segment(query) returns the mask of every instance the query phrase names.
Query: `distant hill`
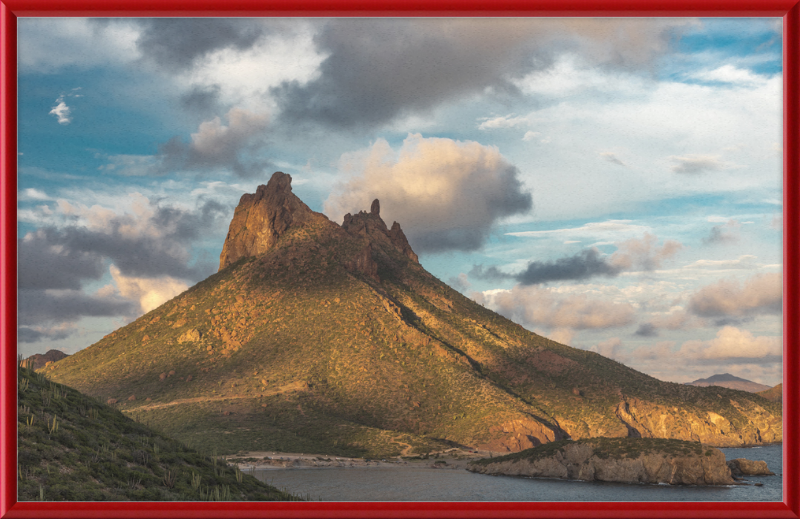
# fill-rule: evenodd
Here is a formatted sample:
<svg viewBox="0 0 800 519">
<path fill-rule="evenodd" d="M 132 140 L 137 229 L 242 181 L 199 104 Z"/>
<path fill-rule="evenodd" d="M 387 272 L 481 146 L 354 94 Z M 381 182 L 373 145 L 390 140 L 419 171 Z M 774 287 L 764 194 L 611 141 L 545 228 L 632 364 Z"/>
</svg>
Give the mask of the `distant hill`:
<svg viewBox="0 0 800 519">
<path fill-rule="evenodd" d="M 704 379 L 699 379 L 686 384 L 701 387 L 716 386 L 754 393 L 758 393 L 770 389 L 770 386 L 764 385 L 731 375 L 732 374 L 717 374 Z"/>
<path fill-rule="evenodd" d="M 241 197 L 224 244 L 217 273 L 89 347 L 45 369 L 48 377 L 101 399 L 118 399 L 117 408 L 194 447 L 228 453 L 244 450 L 270 450 L 372 457 L 435 451 L 459 445 L 497 452 L 517 451 L 564 438 L 643 436 L 676 438 L 726 447 L 782 440 L 782 407 L 757 395 L 723 388 L 703 388 L 663 382 L 595 353 L 563 345 L 533 333 L 463 296 L 423 269 L 397 221 L 389 228 L 382 219 L 377 199 L 369 211 L 346 215 L 341 226 L 312 211 L 291 192 L 291 176 L 276 172 L 267 185 Z"/>
<path fill-rule="evenodd" d="M 759 391 L 758 394 L 763 397 L 771 401 L 776 402 L 782 402 L 782 383 L 763 391 Z"/>
<path fill-rule="evenodd" d="M 19 405 L 18 412 L 18 495 L 20 501 L 144 501 L 199 501 L 203 500 L 256 501 L 300 500 L 293 496 L 261 482 L 252 476 L 244 474 L 224 462 L 198 452 L 125 416 L 117 410 L 65 386 L 48 381 L 43 375 L 24 368 L 18 368 Z"/>
<path fill-rule="evenodd" d="M 37 370 L 45 367 L 48 362 L 56 362 L 68 356 L 69 355 L 58 350 L 52 350 L 52 349 L 43 354 L 35 354 L 28 358 L 22 362 L 28 361 L 32 362 L 33 369 Z"/>
</svg>

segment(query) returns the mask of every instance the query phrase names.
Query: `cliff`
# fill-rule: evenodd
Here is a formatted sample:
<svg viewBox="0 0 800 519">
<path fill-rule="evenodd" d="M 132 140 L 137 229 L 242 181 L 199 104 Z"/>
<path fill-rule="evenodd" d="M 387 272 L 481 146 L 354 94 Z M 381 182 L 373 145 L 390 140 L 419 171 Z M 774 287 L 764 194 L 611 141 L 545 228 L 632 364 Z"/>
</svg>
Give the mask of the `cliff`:
<svg viewBox="0 0 800 519">
<path fill-rule="evenodd" d="M 468 467 L 470 471 L 485 474 L 553 478 L 589 481 L 601 481 L 634 484 L 707 485 L 736 485 L 722 451 L 698 443 L 673 440 L 598 438 L 589 440 L 556 442 L 508 456 L 486 459 L 471 463 Z"/>
</svg>

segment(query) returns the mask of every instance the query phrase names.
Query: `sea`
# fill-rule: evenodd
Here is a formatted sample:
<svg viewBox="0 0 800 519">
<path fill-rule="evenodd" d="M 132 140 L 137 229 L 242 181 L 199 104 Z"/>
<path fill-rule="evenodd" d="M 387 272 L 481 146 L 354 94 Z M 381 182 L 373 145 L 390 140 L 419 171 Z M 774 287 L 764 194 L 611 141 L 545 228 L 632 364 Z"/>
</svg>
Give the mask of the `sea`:
<svg viewBox="0 0 800 519">
<path fill-rule="evenodd" d="M 463 469 L 438 469 L 422 466 L 387 467 L 383 466 L 269 469 L 255 471 L 256 477 L 279 488 L 315 501 L 437 501 L 517 501 L 521 502 L 586 501 L 614 501 L 643 502 L 664 501 L 687 502 L 714 501 L 727 502 L 782 501 L 782 466 L 782 444 L 748 448 L 722 448 L 727 460 L 742 458 L 765 461 L 775 476 L 746 476 L 747 485 L 717 486 L 634 485 L 600 482 L 588 482 L 487 475 L 471 473 Z"/>
</svg>

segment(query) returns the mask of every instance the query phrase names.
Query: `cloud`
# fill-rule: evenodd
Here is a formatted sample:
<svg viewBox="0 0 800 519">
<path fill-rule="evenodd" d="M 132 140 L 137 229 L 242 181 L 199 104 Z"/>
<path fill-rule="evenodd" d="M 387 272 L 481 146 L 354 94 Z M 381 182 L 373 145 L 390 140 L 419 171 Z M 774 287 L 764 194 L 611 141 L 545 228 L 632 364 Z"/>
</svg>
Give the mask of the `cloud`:
<svg viewBox="0 0 800 519">
<path fill-rule="evenodd" d="M 79 290 L 19 290 L 18 297 L 18 323 L 22 326 L 40 326 L 52 323 L 74 322 L 85 316 L 95 317 L 124 316 L 130 315 L 138 309 L 135 303 L 117 296 L 87 294 Z"/>
<path fill-rule="evenodd" d="M 733 260 L 698 260 L 690 264 L 684 266 L 683 269 L 751 269 L 759 267 L 753 262 L 758 258 L 753 255 L 743 255 L 738 258 Z"/>
<path fill-rule="evenodd" d="M 17 338 L 18 342 L 23 343 L 28 343 L 39 342 L 45 340 L 53 340 L 51 341 L 65 339 L 79 331 L 74 323 L 65 322 L 54 325 L 26 326 L 22 326 L 18 327 Z"/>
<path fill-rule="evenodd" d="M 215 112 L 220 103 L 221 88 L 218 83 L 213 85 L 193 85 L 189 91 L 184 93 L 180 99 L 181 106 L 189 112 L 202 114 Z"/>
<path fill-rule="evenodd" d="M 471 287 L 471 283 L 469 282 L 467 274 L 461 272 L 457 277 L 455 276 L 448 278 L 448 284 L 455 289 L 461 292 L 465 292 L 467 290 Z"/>
<path fill-rule="evenodd" d="M 424 138 L 419 134 L 409 134 L 397 153 L 381 138 L 371 147 L 364 151 L 342 155 L 339 168 L 350 175 L 350 180 L 334 189 L 324 205 L 325 211 L 333 220 L 340 221 L 345 213 L 367 209 L 375 197 L 381 200 L 381 216 L 388 222 L 397 221 L 402 225 L 412 247 L 418 252 L 439 252 L 451 250 L 472 251 L 481 247 L 498 221 L 507 216 L 528 212 L 532 206 L 532 198 L 518 179 L 519 171 L 502 156 L 497 148 L 470 141 L 462 142 L 444 138 Z"/>
<path fill-rule="evenodd" d="M 527 131 L 524 135 L 522 139 L 524 141 L 528 142 L 533 140 L 541 136 L 540 132 L 531 131 Z"/>
<path fill-rule="evenodd" d="M 547 338 L 559 343 L 566 345 L 570 345 L 572 340 L 576 333 L 572 330 L 564 328 L 558 328 L 549 333 L 546 334 Z"/>
<path fill-rule="evenodd" d="M 49 114 L 56 116 L 58 123 L 64 125 L 71 123 L 71 111 L 64 101 L 62 96 L 56 100 L 57 105 L 50 110 Z"/>
<path fill-rule="evenodd" d="M 653 57 L 665 52 L 676 30 L 687 22 L 675 20 L 570 20 L 502 19 L 445 19 L 428 18 L 424 19 L 336 19 L 327 21 L 315 38 L 318 53 L 327 56 L 320 66 L 318 76 L 308 82 L 288 81 L 270 90 L 281 109 L 283 118 L 290 122 L 309 121 L 335 128 L 367 128 L 385 125 L 397 117 L 424 113 L 446 103 L 473 95 L 489 93 L 498 96 L 518 95 L 519 91 L 515 83 L 534 71 L 548 70 L 557 52 L 577 52 L 593 63 L 637 68 L 649 65 Z"/>
<path fill-rule="evenodd" d="M 47 196 L 47 194 L 40 190 L 33 188 L 27 188 L 18 193 L 18 199 L 23 200 L 50 200 L 51 198 Z"/>
<path fill-rule="evenodd" d="M 676 165 L 671 168 L 673 172 L 684 174 L 697 174 L 710 171 L 716 171 L 724 168 L 727 164 L 722 161 L 718 155 L 700 155 L 694 154 L 683 156 L 672 156 L 668 158 Z"/>
<path fill-rule="evenodd" d="M 481 265 L 475 265 L 470 273 L 473 277 L 492 280 L 513 279 L 525 286 L 555 281 L 582 280 L 599 276 L 616 277 L 622 272 L 637 269 L 650 271 L 660 267 L 662 261 L 675 255 L 683 246 L 679 243 L 668 239 L 661 247 L 657 246 L 657 237 L 646 232 L 642 239 L 631 239 L 616 244 L 618 250 L 609 256 L 602 256 L 599 250 L 595 248 L 586 249 L 571 256 L 547 262 L 532 260 L 522 272 L 511 274 L 505 273 L 493 266 L 486 268 Z"/>
<path fill-rule="evenodd" d="M 631 220 L 609 220 L 602 222 L 590 222 L 579 227 L 556 229 L 537 231 L 523 231 L 506 233 L 506 235 L 524 237 L 567 236 L 580 236 L 595 239 L 619 239 L 619 234 L 638 234 L 647 232 L 649 228 L 639 225 L 633 224 Z"/>
<path fill-rule="evenodd" d="M 621 362 L 626 361 L 628 357 L 624 352 L 622 342 L 619 337 L 613 337 L 598 343 L 590 347 L 589 350 L 611 359 Z"/>
<path fill-rule="evenodd" d="M 234 107 L 227 114 L 228 126 L 224 125 L 219 117 L 201 123 L 196 133 L 191 134 L 191 143 L 186 143 L 176 137 L 161 145 L 156 159 L 160 164 L 159 169 L 164 173 L 185 169 L 210 170 L 229 167 L 238 177 L 251 178 L 262 173 L 270 166 L 270 162 L 257 156 L 265 146 L 265 136 L 268 120 L 266 115 L 253 113 Z"/>
<path fill-rule="evenodd" d="M 623 162 L 612 152 L 601 152 L 599 155 L 607 161 L 621 166 L 627 167 L 627 165 Z"/>
<path fill-rule="evenodd" d="M 716 338 L 706 341 L 687 341 L 680 348 L 677 354 L 683 357 L 702 360 L 738 360 L 747 359 L 753 362 L 767 363 L 774 362 L 782 357 L 783 348 L 781 336 L 762 336 L 754 337 L 752 333 L 746 330 L 741 330 L 732 326 L 726 326 L 717 333 Z"/>
<path fill-rule="evenodd" d="M 659 335 L 656 326 L 652 323 L 642 323 L 635 332 L 634 335 L 642 337 L 654 337 Z"/>
<path fill-rule="evenodd" d="M 480 279 L 500 280 L 505 279 L 513 279 L 524 285 L 531 285 L 544 283 L 552 281 L 581 280 L 598 276 L 615 277 L 621 272 L 623 268 L 609 264 L 597 249 L 593 248 L 584 250 L 571 257 L 560 258 L 551 262 L 531 261 L 523 272 L 512 274 L 507 274 L 500 271 L 494 266 L 487 268 L 477 264 L 469 274 Z"/>
<path fill-rule="evenodd" d="M 171 71 L 180 71 L 189 68 L 199 59 L 215 51 L 228 48 L 239 50 L 247 50 L 268 33 L 270 26 L 259 19 L 223 18 L 201 18 L 159 18 L 135 19 L 141 30 L 136 42 L 137 47 L 143 58 Z"/>
<path fill-rule="evenodd" d="M 659 248 L 657 237 L 646 232 L 642 239 L 630 239 L 616 244 L 618 250 L 610 257 L 609 262 L 612 266 L 626 270 L 637 269 L 648 271 L 661 268 L 662 262 L 674 256 L 683 248 L 682 244 L 673 240 L 667 240 Z"/>
<path fill-rule="evenodd" d="M 40 229 L 35 232 L 29 233 L 17 241 L 17 250 L 18 266 L 17 281 L 19 289 L 79 289 L 83 280 L 88 279 L 99 279 L 103 272 L 103 266 L 102 257 L 95 252 L 69 248 L 60 243 L 54 241 L 50 232 L 44 229 Z"/>
<path fill-rule="evenodd" d="M 510 114 L 505 116 L 499 116 L 492 118 L 483 118 L 481 123 L 477 128 L 481 130 L 489 130 L 506 128 L 510 128 L 524 124 L 528 122 L 526 117 L 521 117 Z"/>
<path fill-rule="evenodd" d="M 712 227 L 709 235 L 702 240 L 704 245 L 710 245 L 728 243 L 738 241 L 739 238 L 738 231 L 741 225 L 738 221 L 731 219 L 724 225 L 719 225 Z"/>
<path fill-rule="evenodd" d="M 123 297 L 138 302 L 143 313 L 149 312 L 157 307 L 188 289 L 189 285 L 182 281 L 166 276 L 155 278 L 142 278 L 125 276 L 115 265 L 111 265 L 110 272 L 119 294 Z"/>
<path fill-rule="evenodd" d="M 49 225 L 28 233 L 18 241 L 18 312 L 20 340 L 30 342 L 46 339 L 60 339 L 72 334 L 71 324 L 85 317 L 134 317 L 157 306 L 188 287 L 184 280 L 197 281 L 214 272 L 217 264 L 200 260 L 192 261 L 193 244 L 219 225 L 227 209 L 211 199 L 201 203 L 193 210 L 155 204 L 142 195 L 135 193 L 127 197 L 131 207 L 125 212 L 96 205 L 89 207 L 59 199 L 52 216 L 61 218 L 63 226 Z M 110 273 L 113 283 L 91 294 L 86 292 L 85 282 L 102 280 L 108 261 L 112 262 Z"/>
<path fill-rule="evenodd" d="M 510 290 L 484 294 L 485 300 L 488 306 L 511 320 L 531 326 L 539 326 L 556 329 L 563 328 L 576 330 L 585 329 L 603 329 L 630 325 L 633 321 L 635 313 L 633 306 L 627 303 L 616 303 L 599 299 L 591 299 L 584 294 L 570 295 L 561 294 L 551 289 L 532 286 L 525 287 L 518 284 Z"/>
<path fill-rule="evenodd" d="M 782 314 L 782 275 L 778 273 L 758 274 L 746 282 L 743 286 L 732 280 L 722 280 L 712 285 L 705 286 L 691 297 L 688 306 L 689 312 L 700 317 L 713 318 L 744 318 L 767 314 Z"/>
</svg>

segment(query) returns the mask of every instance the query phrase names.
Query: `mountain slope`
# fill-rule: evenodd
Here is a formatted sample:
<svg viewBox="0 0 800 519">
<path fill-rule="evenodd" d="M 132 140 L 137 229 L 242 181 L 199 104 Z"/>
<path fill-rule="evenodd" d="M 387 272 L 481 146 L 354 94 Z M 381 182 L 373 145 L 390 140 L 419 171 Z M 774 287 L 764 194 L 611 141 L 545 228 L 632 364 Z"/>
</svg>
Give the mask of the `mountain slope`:
<svg viewBox="0 0 800 519">
<path fill-rule="evenodd" d="M 782 402 L 782 383 L 763 391 L 759 391 L 758 394 L 764 398 L 771 401 L 776 402 Z"/>
<path fill-rule="evenodd" d="M 702 388 L 662 382 L 592 352 L 567 347 L 537 335 L 471 301 L 424 270 L 396 221 L 390 229 L 382 220 L 377 200 L 369 213 L 347 214 L 341 227 L 309 209 L 291 192 L 290 176 L 278 173 L 254 195 L 243 196 L 226 239 L 219 272 L 92 346 L 48 367 L 47 376 L 90 394 L 119 400 L 120 409 L 140 416 L 187 443 L 228 451 L 261 449 L 374 456 L 434 450 L 457 444 L 495 451 L 516 451 L 565 437 L 636 436 L 699 440 L 714 445 L 741 445 L 781 440 L 781 406 L 754 395 L 718 387 Z"/>
<path fill-rule="evenodd" d="M 703 387 L 712 386 L 718 386 L 753 393 L 758 393 L 770 389 L 770 386 L 754 382 L 726 373 L 724 374 L 717 374 L 704 379 L 699 379 L 687 384 L 688 385 Z"/>
<path fill-rule="evenodd" d="M 53 383 L 27 368 L 18 368 L 19 399 L 18 422 L 18 500 L 23 501 L 112 501 L 145 500 L 151 501 L 246 500 L 270 501 L 299 499 L 211 458 L 124 416 L 118 411 L 63 385 Z"/>
</svg>

